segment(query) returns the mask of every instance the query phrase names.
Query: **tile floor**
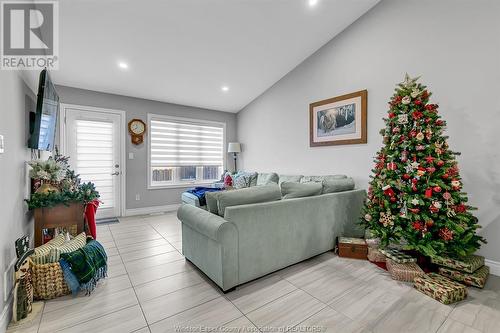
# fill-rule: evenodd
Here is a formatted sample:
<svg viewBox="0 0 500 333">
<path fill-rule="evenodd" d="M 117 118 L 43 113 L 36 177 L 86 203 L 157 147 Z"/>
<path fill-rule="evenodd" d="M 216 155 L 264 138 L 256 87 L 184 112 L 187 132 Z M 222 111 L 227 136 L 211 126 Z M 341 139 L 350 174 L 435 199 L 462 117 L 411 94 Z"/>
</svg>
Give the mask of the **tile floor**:
<svg viewBox="0 0 500 333">
<path fill-rule="evenodd" d="M 331 253 L 326 253 L 239 287 L 233 292 L 224 294 L 181 255 L 181 227 L 174 213 L 163 215 L 123 218 L 121 223 L 98 227 L 98 237 L 109 253 L 109 277 L 103 281 L 91 296 L 64 297 L 46 302 L 42 310 L 32 322 L 8 332 L 36 332 L 41 333 L 64 332 L 182 332 L 223 332 L 227 333 L 260 332 L 268 333 L 290 331 L 310 333 L 325 332 L 471 332 L 500 332 L 500 277 L 491 276 L 484 290 L 470 288 L 468 299 L 448 307 L 416 291 L 409 285 L 391 280 L 387 273 L 366 261 L 343 259 Z"/>
</svg>

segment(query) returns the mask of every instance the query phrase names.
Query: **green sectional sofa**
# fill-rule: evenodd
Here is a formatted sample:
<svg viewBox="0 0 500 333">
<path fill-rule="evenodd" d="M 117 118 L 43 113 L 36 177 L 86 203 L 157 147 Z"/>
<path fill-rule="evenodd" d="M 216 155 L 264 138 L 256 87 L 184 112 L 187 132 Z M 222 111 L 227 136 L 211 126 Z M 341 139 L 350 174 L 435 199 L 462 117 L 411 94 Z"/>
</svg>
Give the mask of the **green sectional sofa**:
<svg viewBox="0 0 500 333">
<path fill-rule="evenodd" d="M 366 194 L 364 190 L 355 189 L 296 198 L 280 199 L 280 186 L 274 183 L 246 189 L 220 192 L 216 200 L 225 207 L 223 212 L 213 209 L 214 213 L 192 205 L 183 205 L 178 211 L 178 217 L 182 224 L 182 248 L 184 256 L 202 271 L 225 292 L 236 286 L 333 249 L 336 238 L 340 236 L 362 236 L 364 232 L 357 224 Z M 244 204 L 245 198 L 249 199 L 250 204 Z M 298 191 L 303 194 L 309 191 Z"/>
</svg>

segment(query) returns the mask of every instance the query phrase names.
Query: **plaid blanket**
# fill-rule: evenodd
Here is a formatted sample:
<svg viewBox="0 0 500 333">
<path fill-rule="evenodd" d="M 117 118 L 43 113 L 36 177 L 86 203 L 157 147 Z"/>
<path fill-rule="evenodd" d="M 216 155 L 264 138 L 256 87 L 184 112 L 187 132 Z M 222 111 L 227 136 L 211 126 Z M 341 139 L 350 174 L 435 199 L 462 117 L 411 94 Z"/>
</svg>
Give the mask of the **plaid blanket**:
<svg viewBox="0 0 500 333">
<path fill-rule="evenodd" d="M 62 253 L 61 256 L 60 262 L 66 282 L 74 294 L 80 290 L 85 290 L 86 294 L 90 294 L 95 288 L 98 281 L 107 276 L 107 256 L 104 249 L 100 243 L 94 240 L 90 240 L 84 247 L 69 253 Z"/>
</svg>

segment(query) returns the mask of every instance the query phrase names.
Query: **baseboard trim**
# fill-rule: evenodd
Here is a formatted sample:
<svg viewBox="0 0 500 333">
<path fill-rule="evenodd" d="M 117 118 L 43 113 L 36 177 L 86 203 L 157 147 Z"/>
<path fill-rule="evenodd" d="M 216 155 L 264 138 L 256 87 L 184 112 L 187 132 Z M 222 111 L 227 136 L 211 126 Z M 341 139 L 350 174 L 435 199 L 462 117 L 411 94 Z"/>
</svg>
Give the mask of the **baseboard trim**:
<svg viewBox="0 0 500 333">
<path fill-rule="evenodd" d="M 11 293 L 4 307 L 0 316 L 0 332 L 6 332 L 8 326 L 12 317 L 12 308 L 13 294 Z"/>
<path fill-rule="evenodd" d="M 485 263 L 490 269 L 490 274 L 498 276 L 500 276 L 500 262 L 495 261 L 487 259 L 485 259 Z"/>
<path fill-rule="evenodd" d="M 170 212 L 175 211 L 182 205 L 180 204 L 174 204 L 172 205 L 155 206 L 149 207 L 143 207 L 139 208 L 127 209 L 125 211 L 125 216 L 130 216 L 145 215 L 157 213 Z"/>
</svg>

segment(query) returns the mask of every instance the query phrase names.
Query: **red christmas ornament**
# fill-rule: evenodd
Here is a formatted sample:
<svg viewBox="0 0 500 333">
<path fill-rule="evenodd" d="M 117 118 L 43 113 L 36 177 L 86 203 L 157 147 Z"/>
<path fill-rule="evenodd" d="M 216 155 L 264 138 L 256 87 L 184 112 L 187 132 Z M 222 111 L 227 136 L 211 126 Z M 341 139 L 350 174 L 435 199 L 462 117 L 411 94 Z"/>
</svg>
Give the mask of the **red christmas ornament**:
<svg viewBox="0 0 500 333">
<path fill-rule="evenodd" d="M 440 188 L 442 187 L 437 186 L 436 185 L 433 189 L 434 192 L 439 193 L 440 193 L 442 189 Z"/>
<path fill-rule="evenodd" d="M 421 151 L 425 150 L 425 146 L 421 145 L 417 145 L 416 148 L 417 151 Z"/>
<path fill-rule="evenodd" d="M 421 118 L 423 115 L 423 113 L 419 111 L 414 111 L 412 114 L 413 119 L 417 120 Z"/>
<path fill-rule="evenodd" d="M 439 119 L 435 121 L 435 124 L 438 126 L 442 126 L 444 123 L 444 121 L 440 119 Z"/>
<path fill-rule="evenodd" d="M 443 180 L 444 179 L 448 179 L 449 178 L 449 174 L 447 173 L 446 173 L 442 175 Z"/>
<path fill-rule="evenodd" d="M 419 221 L 416 221 L 412 223 L 413 228 L 416 230 L 422 230 L 423 228 L 423 223 Z"/>
<path fill-rule="evenodd" d="M 439 235 L 443 240 L 448 241 L 452 240 L 453 238 L 453 231 L 452 231 L 446 227 L 443 228 L 439 230 Z"/>
<path fill-rule="evenodd" d="M 413 138 L 417 135 L 417 132 L 415 130 L 411 130 L 409 133 L 409 136 Z"/>
<path fill-rule="evenodd" d="M 434 173 L 436 170 L 437 169 L 433 167 L 430 167 L 426 168 L 427 172 L 432 173 Z"/>
<path fill-rule="evenodd" d="M 435 159 L 435 158 L 429 155 L 430 156 L 428 156 L 424 158 L 428 164 L 432 164 Z"/>
<path fill-rule="evenodd" d="M 425 119 L 425 121 L 428 125 L 432 120 L 432 118 L 429 117 Z"/>
<path fill-rule="evenodd" d="M 429 229 L 430 228 L 434 225 L 434 221 L 431 219 L 426 221 L 426 225 Z"/>
<path fill-rule="evenodd" d="M 383 188 L 384 194 L 390 197 L 396 196 L 395 195 L 395 193 L 393 189 L 388 185 Z"/>
<path fill-rule="evenodd" d="M 417 105 L 421 105 L 422 103 L 422 101 L 418 99 L 414 101 L 414 104 Z"/>
<path fill-rule="evenodd" d="M 392 133 L 395 134 L 399 133 L 400 132 L 400 128 L 399 127 L 395 127 L 392 129 Z"/>
<path fill-rule="evenodd" d="M 429 94 L 427 90 L 424 90 L 421 95 L 422 99 L 425 100 L 429 97 Z"/>
<path fill-rule="evenodd" d="M 416 185 L 418 181 L 416 178 L 413 178 L 412 181 L 412 189 L 415 193 L 417 191 L 417 187 Z"/>
<path fill-rule="evenodd" d="M 395 113 L 391 112 L 392 113 L 389 113 L 388 117 L 391 119 L 395 117 Z"/>
<path fill-rule="evenodd" d="M 443 198 L 446 200 L 450 200 L 452 196 L 451 195 L 449 192 L 445 192 L 444 194 L 443 192 Z"/>
<path fill-rule="evenodd" d="M 437 162 L 436 160 L 436 165 L 439 167 L 441 167 L 446 163 L 442 160 L 438 160 Z"/>
<path fill-rule="evenodd" d="M 395 196 L 391 196 L 393 197 L 390 197 L 390 202 L 394 202 L 393 203 L 397 201 L 397 198 Z"/>
<path fill-rule="evenodd" d="M 420 209 L 418 208 L 408 208 L 408 210 L 414 214 L 418 214 L 420 211 Z"/>
<path fill-rule="evenodd" d="M 387 164 L 387 169 L 393 171 L 397 169 L 397 164 L 394 162 L 390 162 L 388 163 Z"/>
<path fill-rule="evenodd" d="M 459 205 L 454 206 L 454 211 L 457 213 L 465 213 L 467 211 L 467 207 L 463 204 L 459 204 Z"/>
<path fill-rule="evenodd" d="M 425 194 L 424 194 L 426 198 L 431 198 L 432 196 L 432 188 L 428 188 L 425 190 Z"/>
<path fill-rule="evenodd" d="M 429 210 L 433 213 L 437 213 L 439 210 L 439 208 L 438 208 L 433 205 L 432 204 L 429 208 Z"/>
<path fill-rule="evenodd" d="M 405 173 L 404 175 L 403 173 L 403 179 L 408 180 L 412 177 L 410 175 Z"/>
</svg>

